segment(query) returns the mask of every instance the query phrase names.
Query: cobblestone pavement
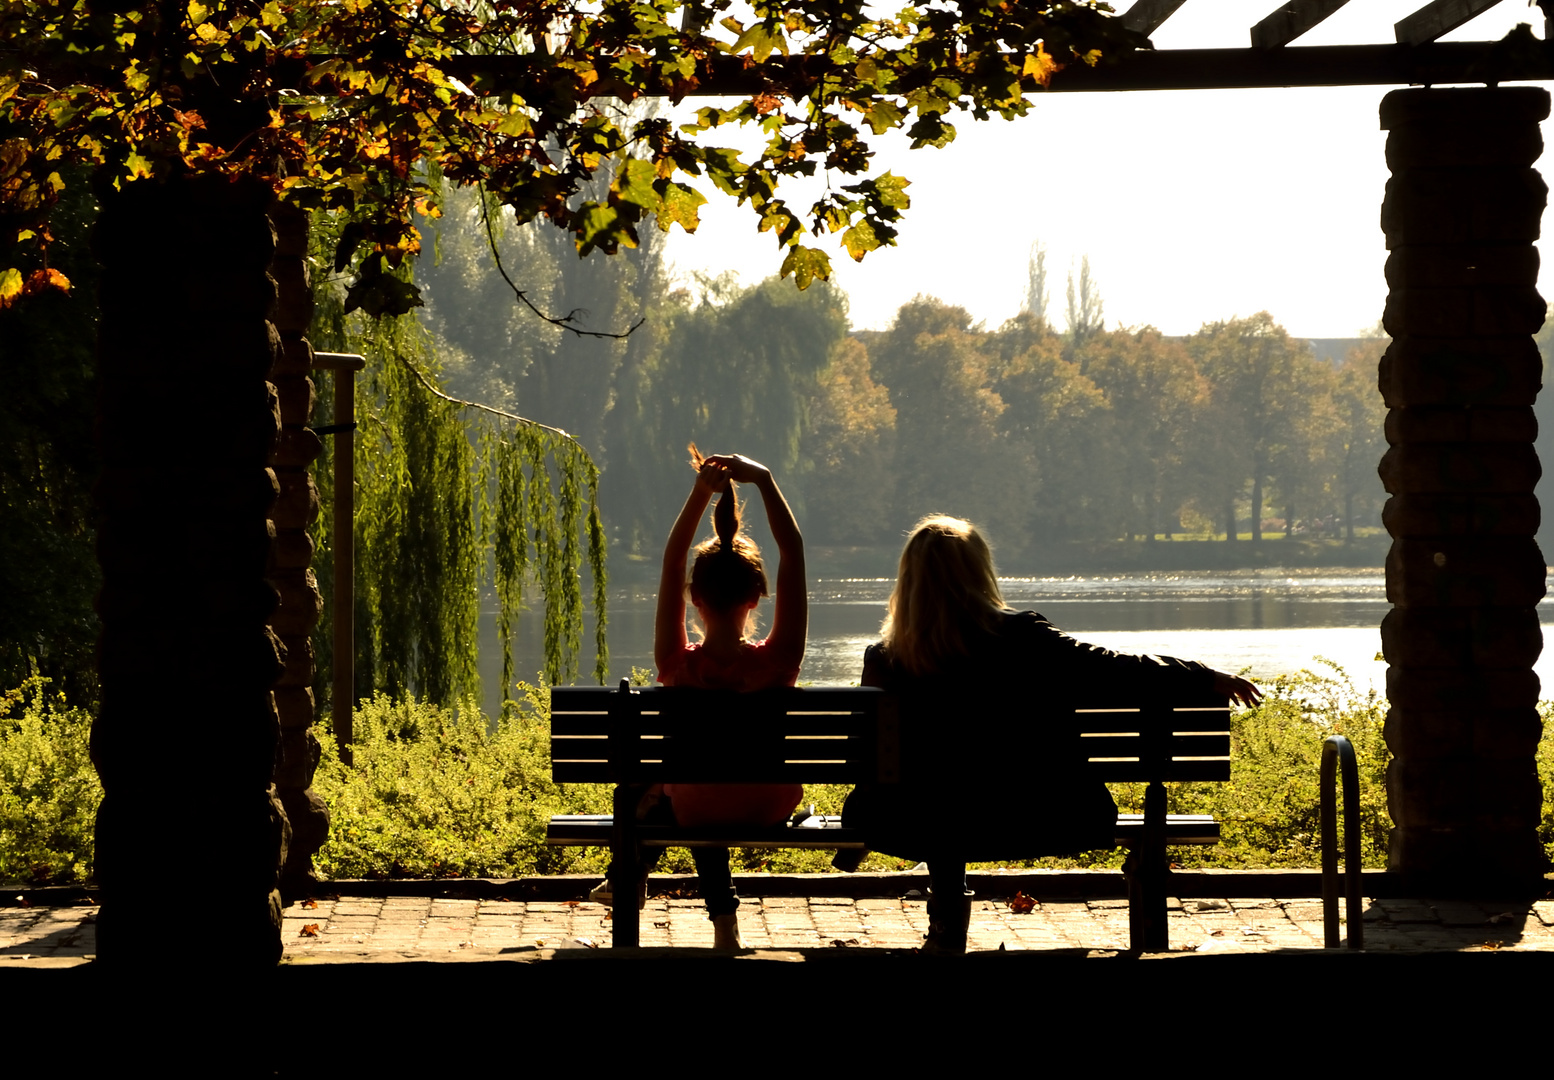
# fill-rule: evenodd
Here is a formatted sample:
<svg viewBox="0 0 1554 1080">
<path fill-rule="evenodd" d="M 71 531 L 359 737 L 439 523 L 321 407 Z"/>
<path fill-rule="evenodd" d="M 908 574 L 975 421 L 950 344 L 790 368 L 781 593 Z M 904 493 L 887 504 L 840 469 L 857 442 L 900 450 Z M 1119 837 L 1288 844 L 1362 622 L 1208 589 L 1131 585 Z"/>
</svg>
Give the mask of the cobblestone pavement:
<svg viewBox="0 0 1554 1080">
<path fill-rule="evenodd" d="M 525 959 L 554 948 L 609 945 L 609 909 L 586 901 L 550 902 L 340 895 L 292 905 L 286 911 L 283 932 L 287 962 L 391 962 L 401 960 Z M 1407 952 L 1481 950 L 1554 951 L 1554 900 L 1520 903 L 1382 899 L 1367 901 L 1365 936 L 1367 952 Z M 743 935 L 750 948 L 777 950 L 828 948 L 911 949 L 920 943 L 928 924 L 923 900 L 910 895 L 904 899 L 747 897 L 739 913 Z M 1322 906 L 1317 900 L 1188 900 L 1172 901 L 1170 935 L 1173 951 L 1250 953 L 1322 947 Z M 1121 951 L 1127 944 L 1127 905 L 1123 900 L 1047 901 L 1016 912 L 1008 900 L 981 900 L 974 905 L 970 933 L 971 949 Z M 83 962 L 96 953 L 94 905 L 0 907 L 0 966 Z M 642 914 L 643 946 L 710 947 L 711 925 L 699 900 L 655 897 Z M 219 906 L 210 906 L 206 918 L 219 919 Z"/>
</svg>

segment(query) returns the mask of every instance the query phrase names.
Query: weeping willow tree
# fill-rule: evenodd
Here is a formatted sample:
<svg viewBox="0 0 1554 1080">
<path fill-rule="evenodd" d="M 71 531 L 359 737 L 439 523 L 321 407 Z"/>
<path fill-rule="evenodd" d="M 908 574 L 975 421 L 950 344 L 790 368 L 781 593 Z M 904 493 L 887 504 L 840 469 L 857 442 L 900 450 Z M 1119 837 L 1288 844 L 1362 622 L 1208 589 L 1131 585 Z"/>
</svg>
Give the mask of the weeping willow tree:
<svg viewBox="0 0 1554 1080">
<path fill-rule="evenodd" d="M 595 649 L 594 677 L 602 682 L 607 675 L 605 539 L 597 503 L 599 473 L 588 453 L 566 433 L 508 412 L 453 398 L 439 387 L 435 349 L 413 317 L 374 319 L 346 313 L 341 290 L 326 284 L 316 290 L 316 310 L 310 338 L 318 350 L 361 353 L 369 365 L 356 379 L 355 620 L 356 695 L 412 693 L 442 704 L 479 698 L 478 624 L 482 594 L 494 596 L 503 655 L 503 702 L 514 686 L 513 642 L 520 613 L 537 588 L 544 612 L 544 676 L 553 685 L 576 676 L 585 620 L 580 568 L 586 556 L 592 578 Z M 314 527 L 316 573 L 326 595 L 331 587 L 332 440 L 328 438 L 315 472 L 324 508 Z M 319 693 L 326 693 L 333 652 L 328 611 L 314 633 Z M 317 424 L 328 424 L 328 394 L 320 394 Z"/>
</svg>

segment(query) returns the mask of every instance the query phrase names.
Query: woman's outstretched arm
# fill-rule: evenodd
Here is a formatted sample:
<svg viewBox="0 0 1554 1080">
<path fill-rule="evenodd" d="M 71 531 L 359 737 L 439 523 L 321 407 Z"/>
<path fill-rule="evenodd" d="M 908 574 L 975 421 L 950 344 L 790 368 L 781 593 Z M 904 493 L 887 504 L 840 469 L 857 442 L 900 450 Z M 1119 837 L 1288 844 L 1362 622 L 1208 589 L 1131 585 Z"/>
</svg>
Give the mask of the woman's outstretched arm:
<svg viewBox="0 0 1554 1080">
<path fill-rule="evenodd" d="M 770 528 L 779 553 L 779 563 L 772 628 L 766 642 L 774 661 L 784 667 L 799 668 L 804 655 L 807 633 L 807 583 L 803 540 L 794 516 L 770 471 L 763 465 L 740 455 L 715 455 L 707 460 L 725 467 L 736 482 L 754 484 L 761 492 Z"/>
<path fill-rule="evenodd" d="M 707 459 L 698 472 L 694 486 L 672 528 L 665 545 L 655 620 L 654 651 L 655 663 L 660 673 L 673 666 L 684 651 L 687 640 L 685 625 L 685 580 L 687 560 L 697 527 L 713 495 L 724 487 L 730 477 L 729 467 Z"/>
</svg>

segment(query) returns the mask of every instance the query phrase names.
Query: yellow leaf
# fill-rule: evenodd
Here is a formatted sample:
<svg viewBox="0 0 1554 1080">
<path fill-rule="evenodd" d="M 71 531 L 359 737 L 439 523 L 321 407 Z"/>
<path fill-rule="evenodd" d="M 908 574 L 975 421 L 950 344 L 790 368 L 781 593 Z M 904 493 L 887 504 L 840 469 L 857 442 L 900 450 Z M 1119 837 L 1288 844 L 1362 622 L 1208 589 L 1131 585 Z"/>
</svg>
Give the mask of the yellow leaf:
<svg viewBox="0 0 1554 1080">
<path fill-rule="evenodd" d="M 0 307 L 8 306 L 22 292 L 23 284 L 23 276 L 17 268 L 11 267 L 0 272 Z"/>
<path fill-rule="evenodd" d="M 1021 77 L 1031 77 L 1042 86 L 1047 87 L 1053 74 L 1063 68 L 1045 50 L 1044 45 L 1038 44 L 1037 51 L 1025 57 Z"/>
</svg>

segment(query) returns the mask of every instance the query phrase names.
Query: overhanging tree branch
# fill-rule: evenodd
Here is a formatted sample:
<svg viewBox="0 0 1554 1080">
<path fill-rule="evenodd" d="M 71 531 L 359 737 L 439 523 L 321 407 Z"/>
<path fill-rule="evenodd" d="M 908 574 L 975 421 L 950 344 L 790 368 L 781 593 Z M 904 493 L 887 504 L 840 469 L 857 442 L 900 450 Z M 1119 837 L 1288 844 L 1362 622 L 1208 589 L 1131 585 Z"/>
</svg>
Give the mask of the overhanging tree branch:
<svg viewBox="0 0 1554 1080">
<path fill-rule="evenodd" d="M 483 184 L 478 186 L 482 220 L 493 261 L 500 275 L 519 300 L 541 319 L 566 331 L 579 336 L 616 340 L 623 340 L 645 323 L 645 317 L 640 318 L 623 332 L 613 332 L 585 330 L 573 325 L 579 313 L 575 310 L 563 316 L 554 316 L 544 313 L 513 281 L 504 268 L 490 217 L 486 190 Z"/>
</svg>

